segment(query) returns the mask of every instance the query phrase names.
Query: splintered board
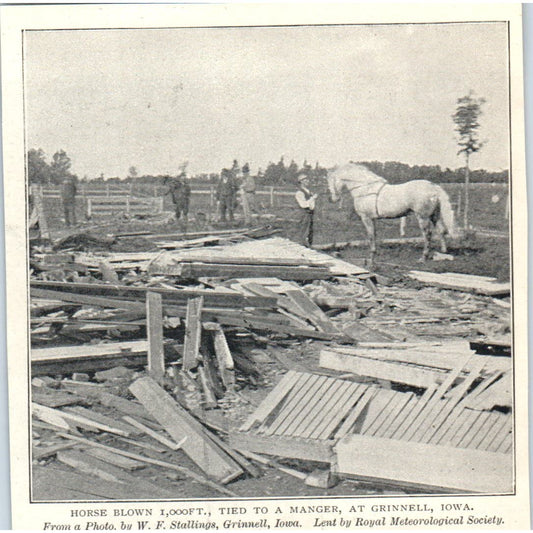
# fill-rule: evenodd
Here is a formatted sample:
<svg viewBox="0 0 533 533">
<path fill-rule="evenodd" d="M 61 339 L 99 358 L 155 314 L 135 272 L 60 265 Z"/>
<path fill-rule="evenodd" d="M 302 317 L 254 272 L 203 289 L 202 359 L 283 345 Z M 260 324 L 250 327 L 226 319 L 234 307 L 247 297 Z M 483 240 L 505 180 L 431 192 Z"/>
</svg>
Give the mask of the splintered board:
<svg viewBox="0 0 533 533">
<path fill-rule="evenodd" d="M 450 447 L 510 455 L 513 440 L 510 414 L 475 411 L 467 407 L 470 387 L 479 376 L 480 368 L 474 368 L 454 387 L 455 377 L 465 368 L 466 358 L 440 386 L 429 387 L 422 395 L 385 389 L 372 385 L 310 373 L 289 371 L 259 406 L 230 438 L 233 447 L 254 452 L 329 463 L 334 461 L 333 447 L 341 439 L 350 435 L 363 435 L 372 438 L 424 444 L 439 454 L 443 447 Z"/>
</svg>

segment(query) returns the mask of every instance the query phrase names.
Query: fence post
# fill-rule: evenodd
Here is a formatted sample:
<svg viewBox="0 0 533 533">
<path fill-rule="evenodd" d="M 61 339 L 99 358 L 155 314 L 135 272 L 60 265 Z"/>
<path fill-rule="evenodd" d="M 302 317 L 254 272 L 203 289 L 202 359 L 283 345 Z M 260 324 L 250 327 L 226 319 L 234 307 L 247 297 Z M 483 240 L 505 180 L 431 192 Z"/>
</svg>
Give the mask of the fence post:
<svg viewBox="0 0 533 533">
<path fill-rule="evenodd" d="M 92 200 L 93 199 L 89 198 L 87 200 L 87 217 L 89 220 L 92 216 Z"/>
<path fill-rule="evenodd" d="M 153 186 L 153 197 L 157 197 L 157 186 L 155 183 Z"/>
<path fill-rule="evenodd" d="M 209 195 L 209 201 L 210 213 L 212 212 L 215 204 L 215 193 L 213 184 L 210 184 Z"/>
<path fill-rule="evenodd" d="M 128 195 L 126 198 L 126 214 L 129 215 L 130 215 L 130 198 Z"/>
<path fill-rule="evenodd" d="M 106 196 L 109 197 L 110 195 L 110 188 L 109 183 L 106 183 Z"/>
<path fill-rule="evenodd" d="M 86 183 L 82 183 L 81 186 L 82 198 L 85 199 L 87 195 L 86 190 Z"/>
<path fill-rule="evenodd" d="M 455 218 L 459 218 L 461 214 L 462 202 L 462 191 L 459 191 L 457 197 L 457 217 Z"/>
<path fill-rule="evenodd" d="M 274 207 L 274 188 L 272 185 L 270 188 L 270 207 Z"/>
</svg>

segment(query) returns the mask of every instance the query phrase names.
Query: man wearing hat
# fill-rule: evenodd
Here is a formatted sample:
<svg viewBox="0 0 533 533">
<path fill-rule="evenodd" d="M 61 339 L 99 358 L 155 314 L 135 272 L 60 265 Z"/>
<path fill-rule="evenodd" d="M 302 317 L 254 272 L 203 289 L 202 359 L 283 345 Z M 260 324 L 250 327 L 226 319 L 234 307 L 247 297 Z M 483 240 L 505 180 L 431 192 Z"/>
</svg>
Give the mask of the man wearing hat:
<svg viewBox="0 0 533 533">
<path fill-rule="evenodd" d="M 77 188 L 76 185 L 76 179 L 73 175 L 64 176 L 61 186 L 61 196 L 64 213 L 65 222 L 67 227 L 76 226 L 76 217 L 75 208 Z"/>
<path fill-rule="evenodd" d="M 251 225 L 251 212 L 257 213 L 256 200 L 256 187 L 255 178 L 250 173 L 249 165 L 247 162 L 242 169 L 243 176 L 242 191 L 242 200 L 244 215 L 245 225 Z"/>
<path fill-rule="evenodd" d="M 217 188 L 216 199 L 219 203 L 220 217 L 221 221 L 226 222 L 226 212 L 229 216 L 229 221 L 234 221 L 234 211 L 236 204 L 236 195 L 238 187 L 231 171 L 226 168 L 222 170 L 220 181 Z"/>
<path fill-rule="evenodd" d="M 170 194 L 175 208 L 176 220 L 179 221 L 182 217 L 185 222 L 187 222 L 191 192 L 190 186 L 187 181 L 185 172 L 181 172 L 177 178 L 173 179 L 168 176 L 164 180 L 167 184 L 170 180 L 169 188 L 166 194 Z"/>
<path fill-rule="evenodd" d="M 313 235 L 313 220 L 316 200 L 318 196 L 317 194 L 312 194 L 309 189 L 310 178 L 305 171 L 301 170 L 297 175 L 299 188 L 295 196 L 296 201 L 300 209 L 300 215 L 298 223 L 298 241 L 308 247 L 312 247 Z"/>
</svg>

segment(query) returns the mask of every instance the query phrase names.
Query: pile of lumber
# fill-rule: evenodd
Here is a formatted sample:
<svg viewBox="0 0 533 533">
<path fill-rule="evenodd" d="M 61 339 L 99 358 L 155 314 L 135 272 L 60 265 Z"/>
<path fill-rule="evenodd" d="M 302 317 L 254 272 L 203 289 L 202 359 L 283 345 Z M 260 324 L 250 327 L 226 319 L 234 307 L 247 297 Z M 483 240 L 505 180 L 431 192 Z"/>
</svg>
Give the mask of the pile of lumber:
<svg viewBox="0 0 533 533">
<path fill-rule="evenodd" d="M 54 482 L 62 486 L 83 494 L 108 498 L 167 498 L 175 496 L 169 488 L 163 489 L 144 479 L 139 470 L 154 467 L 164 477 L 172 473 L 225 495 L 237 496 L 225 486 L 246 472 L 257 473 L 246 460 L 230 448 L 185 409 L 150 376 L 142 376 L 130 383 L 129 390 L 136 400 L 129 400 L 114 394 L 117 372 L 100 376 L 114 378 L 101 384 L 65 380 L 61 381 L 34 379 L 32 390 L 33 461 L 40 466 L 53 458 L 75 470 L 60 471 L 54 466 Z M 132 375 L 120 373 L 120 382 L 131 380 Z M 180 466 L 185 462 L 191 466 Z"/>
</svg>

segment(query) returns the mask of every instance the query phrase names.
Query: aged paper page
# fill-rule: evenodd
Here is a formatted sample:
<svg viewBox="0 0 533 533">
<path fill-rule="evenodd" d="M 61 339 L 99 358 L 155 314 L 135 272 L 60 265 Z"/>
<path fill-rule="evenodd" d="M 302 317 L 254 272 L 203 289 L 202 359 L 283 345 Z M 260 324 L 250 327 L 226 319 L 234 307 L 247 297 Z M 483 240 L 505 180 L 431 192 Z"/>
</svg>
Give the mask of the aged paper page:
<svg viewBox="0 0 533 533">
<path fill-rule="evenodd" d="M 527 229 L 521 8 L 519 4 L 363 5 L 161 5 L 9 6 L 1 8 L 7 323 L 12 513 L 13 529 L 66 530 L 259 530 L 375 528 L 506 529 L 529 528 L 527 313 Z"/>
</svg>

